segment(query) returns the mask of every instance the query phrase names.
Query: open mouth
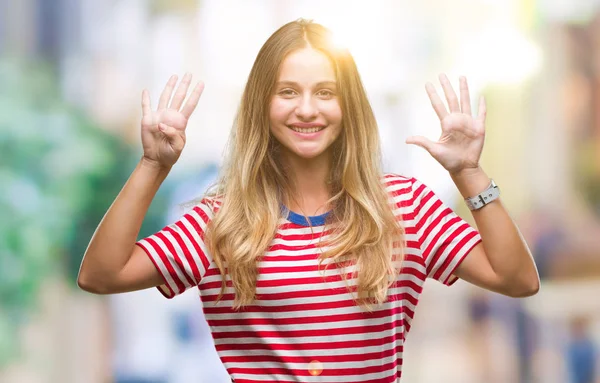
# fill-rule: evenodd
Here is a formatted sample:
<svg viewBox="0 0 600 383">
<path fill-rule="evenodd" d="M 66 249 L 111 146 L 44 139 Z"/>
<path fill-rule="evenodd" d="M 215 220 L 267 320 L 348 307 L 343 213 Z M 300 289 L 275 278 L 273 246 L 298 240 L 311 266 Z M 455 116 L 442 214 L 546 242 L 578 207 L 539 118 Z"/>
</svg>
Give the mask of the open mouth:
<svg viewBox="0 0 600 383">
<path fill-rule="evenodd" d="M 317 127 L 305 128 L 301 128 L 293 126 L 289 126 L 287 127 L 296 132 L 304 134 L 309 134 L 318 132 L 326 128 L 324 127 Z"/>
</svg>

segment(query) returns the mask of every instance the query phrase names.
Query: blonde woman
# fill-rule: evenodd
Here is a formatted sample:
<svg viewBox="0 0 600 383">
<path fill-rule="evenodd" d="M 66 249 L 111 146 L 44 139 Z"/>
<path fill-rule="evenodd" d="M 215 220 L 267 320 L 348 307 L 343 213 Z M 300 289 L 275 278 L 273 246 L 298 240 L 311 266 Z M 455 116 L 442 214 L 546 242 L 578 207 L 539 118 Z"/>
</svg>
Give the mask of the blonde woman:
<svg viewBox="0 0 600 383">
<path fill-rule="evenodd" d="M 148 206 L 184 147 L 186 125 L 204 89 L 200 82 L 184 102 L 192 79 L 188 73 L 177 87 L 176 75 L 169 80 L 154 111 L 147 91 L 143 91 L 141 134 L 145 154 L 95 232 L 83 259 L 78 282 L 82 289 L 100 295 L 157 287 L 168 299 L 197 286 L 218 354 L 235 382 L 396 382 L 401 378 L 403 346 L 427 276 L 450 286 L 459 278 L 486 289 L 514 297 L 536 294 L 540 283 L 529 249 L 498 197 L 499 190 L 478 165 L 484 141 L 485 103 L 481 101 L 477 117 L 472 116 L 466 79 L 461 78 L 459 99 L 445 76 L 439 77 L 448 105 L 447 109 L 431 84 L 426 87 L 434 109 L 441 121 L 442 133 L 437 143 L 422 137 L 411 137 L 406 142 L 424 147 L 448 172 L 473 211 L 478 231 L 456 215 L 428 187 L 414 178 L 382 173 L 376 121 L 351 54 L 331 44 L 329 31 L 316 23 L 300 20 L 285 24 L 268 39 L 259 52 L 248 79 L 231 136 L 229 153 L 217 185 L 178 221 L 147 238 L 135 241 Z"/>
</svg>

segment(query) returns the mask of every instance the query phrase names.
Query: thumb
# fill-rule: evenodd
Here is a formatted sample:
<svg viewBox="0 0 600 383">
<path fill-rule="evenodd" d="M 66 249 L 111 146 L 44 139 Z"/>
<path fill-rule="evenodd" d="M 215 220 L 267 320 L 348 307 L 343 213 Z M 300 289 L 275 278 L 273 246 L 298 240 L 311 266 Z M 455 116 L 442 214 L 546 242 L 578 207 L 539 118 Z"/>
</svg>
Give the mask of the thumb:
<svg viewBox="0 0 600 383">
<path fill-rule="evenodd" d="M 411 136 L 406 139 L 406 144 L 410 144 L 419 146 L 430 152 L 431 152 L 434 142 L 425 137 L 421 136 Z"/>
<path fill-rule="evenodd" d="M 182 150 L 185 143 L 184 139 L 178 131 L 174 128 L 163 123 L 159 123 L 158 129 L 164 134 L 174 150 L 178 151 Z"/>
</svg>

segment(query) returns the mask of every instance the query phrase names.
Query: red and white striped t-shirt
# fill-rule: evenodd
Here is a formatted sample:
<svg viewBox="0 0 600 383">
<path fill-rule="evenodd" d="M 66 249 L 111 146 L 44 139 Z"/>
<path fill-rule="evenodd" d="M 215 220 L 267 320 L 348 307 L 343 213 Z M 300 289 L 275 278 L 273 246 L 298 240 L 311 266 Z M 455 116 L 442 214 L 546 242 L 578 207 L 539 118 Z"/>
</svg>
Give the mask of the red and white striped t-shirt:
<svg viewBox="0 0 600 383">
<path fill-rule="evenodd" d="M 232 310 L 233 290 L 229 285 L 222 300 L 214 305 L 221 288 L 221 276 L 203 242 L 203 232 L 214 213 L 208 204 L 200 203 L 178 221 L 155 234 L 137 242 L 147 253 L 166 281 L 159 289 L 166 297 L 171 298 L 194 286 L 198 286 L 205 316 L 210 327 L 218 355 L 235 383 L 256 382 L 397 382 L 401 375 L 403 347 L 426 277 L 433 278 L 449 286 L 457 279 L 451 274 L 474 246 L 481 241 L 479 233 L 450 209 L 426 186 L 414 178 L 386 174 L 383 179 L 395 207 L 394 212 L 404 227 L 407 246 L 400 274 L 388 293 L 388 300 L 368 314 L 354 303 L 345 283 L 355 286 L 354 279 L 344 283 L 335 267 L 319 271 L 317 244 L 324 231 L 324 216 L 310 217 L 313 227 L 308 227 L 305 217 L 292 213 L 282 221 L 275 237 L 260 263 L 257 290 L 258 301 L 238 311 Z"/>
</svg>

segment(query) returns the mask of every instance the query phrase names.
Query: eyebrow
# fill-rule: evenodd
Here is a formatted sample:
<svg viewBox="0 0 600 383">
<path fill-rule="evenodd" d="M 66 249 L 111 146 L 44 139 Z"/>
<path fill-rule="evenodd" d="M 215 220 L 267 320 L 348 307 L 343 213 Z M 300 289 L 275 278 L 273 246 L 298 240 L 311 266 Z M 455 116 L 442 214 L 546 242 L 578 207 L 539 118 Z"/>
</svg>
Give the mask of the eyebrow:
<svg viewBox="0 0 600 383">
<path fill-rule="evenodd" d="M 292 81 L 281 81 L 276 83 L 276 85 L 281 86 L 298 86 L 300 85 L 296 82 Z M 315 84 L 317 87 L 322 86 L 332 86 L 334 87 L 338 84 L 334 81 L 322 81 Z"/>
</svg>

